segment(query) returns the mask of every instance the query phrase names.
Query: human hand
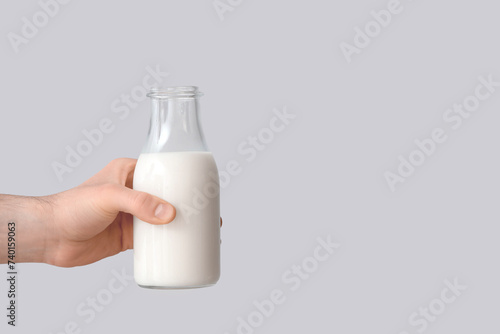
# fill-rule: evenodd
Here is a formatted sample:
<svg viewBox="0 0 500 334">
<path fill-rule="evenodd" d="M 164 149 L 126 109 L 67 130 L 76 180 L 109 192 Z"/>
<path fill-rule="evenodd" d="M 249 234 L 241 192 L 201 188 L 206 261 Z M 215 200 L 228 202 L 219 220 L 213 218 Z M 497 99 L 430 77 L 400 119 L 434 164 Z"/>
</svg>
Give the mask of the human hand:
<svg viewBox="0 0 500 334">
<path fill-rule="evenodd" d="M 44 262 L 58 266 L 67 267 L 86 265 L 115 254 L 133 248 L 133 216 L 152 224 L 165 224 L 170 222 L 175 218 L 176 212 L 174 207 L 167 202 L 155 196 L 132 189 L 133 174 L 137 160 L 124 158 L 114 160 L 90 179 L 77 187 L 60 193 L 43 198 L 47 203 L 50 219 L 47 224 Z"/>
</svg>

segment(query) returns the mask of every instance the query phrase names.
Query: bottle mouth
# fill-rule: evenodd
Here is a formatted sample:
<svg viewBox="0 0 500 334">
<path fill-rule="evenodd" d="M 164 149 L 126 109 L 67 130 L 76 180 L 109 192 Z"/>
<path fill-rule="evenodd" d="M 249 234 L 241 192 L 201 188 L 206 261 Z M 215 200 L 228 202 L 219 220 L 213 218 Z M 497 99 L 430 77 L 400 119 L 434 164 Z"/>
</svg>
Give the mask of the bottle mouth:
<svg viewBox="0 0 500 334">
<path fill-rule="evenodd" d="M 147 95 L 148 97 L 157 99 L 180 98 L 194 98 L 202 96 L 204 94 L 199 91 L 197 86 L 176 86 L 174 87 L 169 87 L 165 88 L 157 87 L 151 88 L 150 92 Z"/>
</svg>

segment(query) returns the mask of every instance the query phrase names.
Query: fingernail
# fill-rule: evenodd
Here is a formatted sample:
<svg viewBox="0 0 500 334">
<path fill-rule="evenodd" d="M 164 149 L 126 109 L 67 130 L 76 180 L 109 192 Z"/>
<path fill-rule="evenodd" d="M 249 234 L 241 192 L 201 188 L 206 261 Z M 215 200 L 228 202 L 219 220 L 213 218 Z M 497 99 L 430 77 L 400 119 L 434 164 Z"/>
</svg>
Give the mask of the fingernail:
<svg viewBox="0 0 500 334">
<path fill-rule="evenodd" d="M 155 216 L 159 219 L 164 221 L 171 217 L 171 212 L 170 207 L 169 205 L 161 204 L 156 208 L 155 212 Z"/>
</svg>

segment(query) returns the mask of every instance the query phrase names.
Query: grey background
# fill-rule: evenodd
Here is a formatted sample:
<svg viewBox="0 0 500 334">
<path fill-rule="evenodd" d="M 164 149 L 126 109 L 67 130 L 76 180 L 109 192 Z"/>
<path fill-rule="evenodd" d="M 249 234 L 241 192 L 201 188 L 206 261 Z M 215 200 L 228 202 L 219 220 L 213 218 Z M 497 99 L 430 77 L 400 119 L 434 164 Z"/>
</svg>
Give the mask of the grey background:
<svg viewBox="0 0 500 334">
<path fill-rule="evenodd" d="M 7 38 L 9 32 L 20 33 L 23 15 L 29 17 L 41 9 L 36 1 L 4 1 L 0 6 L 1 37 L 0 42 L 0 111 L 1 193 L 43 195 L 75 187 L 116 157 L 137 157 L 145 140 L 149 118 L 146 100 L 123 121 L 110 111 L 112 101 L 141 83 L 147 65 L 169 72 L 165 85 L 197 85 L 206 95 L 202 99 L 202 121 L 209 145 L 221 169 L 229 160 L 241 161 L 243 170 L 222 193 L 222 214 L 225 224 L 222 230 L 222 278 L 214 288 L 185 291 L 151 291 L 129 284 L 89 325 L 75 312 L 76 306 L 106 287 L 114 270 L 132 272 L 132 250 L 85 267 L 66 269 L 40 264 L 19 265 L 19 326 L 13 330 L 2 315 L 2 333 L 59 333 L 70 320 L 78 323 L 84 333 L 237 333 L 237 317 L 245 318 L 254 310 L 253 301 L 265 299 L 274 288 L 284 290 L 286 299 L 255 333 L 418 333 L 408 322 L 408 316 L 440 295 L 445 279 L 457 279 L 468 288 L 427 328 L 426 333 L 498 332 L 499 288 L 498 196 L 500 162 L 498 158 L 500 91 L 491 97 L 457 131 L 448 131 L 449 139 L 394 192 L 390 192 L 382 173 L 395 170 L 399 154 L 406 156 L 415 148 L 414 139 L 428 137 L 433 128 L 443 125 L 442 112 L 473 92 L 479 75 L 493 74 L 499 81 L 498 62 L 500 58 L 498 4 L 491 1 L 401 1 L 405 9 L 349 64 L 338 47 L 342 41 L 352 43 L 355 28 L 371 20 L 369 11 L 384 9 L 388 1 L 244 1 L 220 20 L 211 1 L 73 1 L 61 7 L 59 13 L 16 55 Z M 104 116 L 112 119 L 117 128 L 79 166 L 60 183 L 51 168 L 52 161 L 64 161 L 66 144 L 74 147 L 83 137 L 81 130 L 94 128 Z M 282 273 L 312 254 L 317 239 L 331 234 L 342 246 L 294 293 L 281 280 Z M 273 109 L 285 107 L 298 117 L 250 164 L 236 151 L 239 144 L 268 125 Z M 0 283 L 1 309 L 7 303 L 5 282 Z"/>
</svg>

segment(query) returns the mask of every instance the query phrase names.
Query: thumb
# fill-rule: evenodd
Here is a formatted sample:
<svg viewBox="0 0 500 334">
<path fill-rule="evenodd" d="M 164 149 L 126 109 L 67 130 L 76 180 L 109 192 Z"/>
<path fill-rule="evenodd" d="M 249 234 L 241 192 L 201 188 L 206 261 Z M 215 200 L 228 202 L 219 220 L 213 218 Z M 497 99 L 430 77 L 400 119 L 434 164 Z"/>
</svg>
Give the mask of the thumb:
<svg viewBox="0 0 500 334">
<path fill-rule="evenodd" d="M 111 184 L 106 186 L 102 193 L 104 203 L 106 208 L 118 212 L 120 211 L 129 213 L 146 222 L 153 224 L 164 224 L 169 223 L 176 217 L 176 210 L 174 206 L 160 198 L 147 193 L 134 190 L 120 185 Z"/>
</svg>

